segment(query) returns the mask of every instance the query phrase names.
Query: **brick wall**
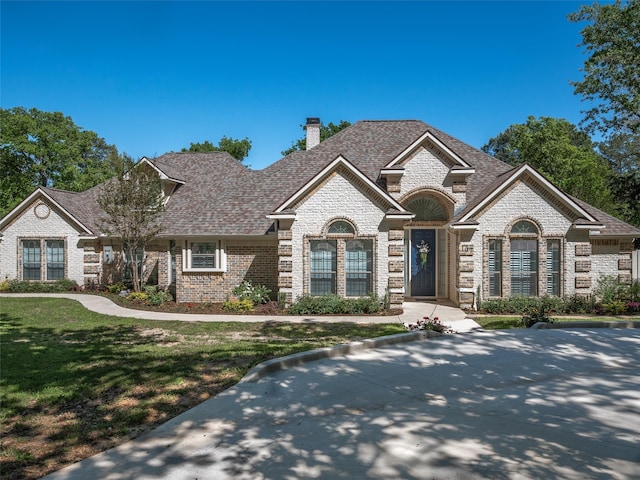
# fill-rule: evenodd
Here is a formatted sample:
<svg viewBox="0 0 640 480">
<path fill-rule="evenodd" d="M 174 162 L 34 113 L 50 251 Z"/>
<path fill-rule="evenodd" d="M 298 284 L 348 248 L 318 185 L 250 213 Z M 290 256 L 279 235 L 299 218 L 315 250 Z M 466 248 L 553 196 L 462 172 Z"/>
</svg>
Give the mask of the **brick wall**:
<svg viewBox="0 0 640 480">
<path fill-rule="evenodd" d="M 337 219 L 348 220 L 356 229 L 356 236 L 375 239 L 374 246 L 374 257 L 376 277 L 374 283 L 377 295 L 382 296 L 386 293 L 389 274 L 389 260 L 388 223 L 385 219 L 385 211 L 364 193 L 361 186 L 351 179 L 338 173 L 328 179 L 299 205 L 296 210 L 296 217 L 290 228 L 290 239 L 282 239 L 280 244 L 291 245 L 291 256 L 281 256 L 281 259 L 291 259 L 291 287 L 286 290 L 293 300 L 305 293 L 308 286 L 305 276 L 308 272 L 305 265 L 309 238 L 318 238 L 322 236 L 328 224 Z M 282 253 L 286 255 L 290 250 L 283 248 Z"/>
<path fill-rule="evenodd" d="M 176 300 L 181 303 L 192 302 L 198 303 L 205 302 L 222 302 L 228 300 L 232 295 L 232 290 L 243 281 L 250 281 L 254 284 L 266 286 L 275 293 L 278 289 L 278 248 L 275 240 L 270 244 L 263 242 L 253 244 L 249 241 L 226 241 L 227 272 L 181 272 L 182 250 L 177 251 L 176 258 L 178 266 L 176 289 Z"/>
<path fill-rule="evenodd" d="M 0 242 L 0 280 L 9 279 L 22 279 L 21 249 L 21 239 L 28 239 L 45 241 L 47 239 L 65 239 L 65 277 L 76 281 L 79 285 L 83 285 L 85 280 L 84 269 L 84 246 L 85 240 L 81 239 L 78 230 L 68 223 L 55 209 L 52 205 L 48 205 L 42 200 L 36 200 L 31 204 L 3 231 L 3 236 Z M 40 253 L 44 257 L 45 251 Z"/>
<path fill-rule="evenodd" d="M 475 291 L 481 285 L 481 300 L 489 298 L 488 255 L 488 238 L 499 238 L 503 240 L 502 251 L 502 296 L 510 296 L 510 234 L 512 225 L 518 220 L 529 220 L 539 228 L 538 243 L 538 290 L 543 295 L 546 289 L 546 239 L 565 239 L 573 221 L 557 210 L 556 206 L 530 186 L 523 182 L 517 182 L 491 204 L 489 208 L 479 214 L 476 218 L 479 222 L 479 229 L 472 235 L 474 269 L 472 286 L 468 287 Z M 575 289 L 575 273 L 573 261 L 574 243 L 563 240 L 561 252 L 562 252 L 561 293 L 572 294 Z"/>
</svg>

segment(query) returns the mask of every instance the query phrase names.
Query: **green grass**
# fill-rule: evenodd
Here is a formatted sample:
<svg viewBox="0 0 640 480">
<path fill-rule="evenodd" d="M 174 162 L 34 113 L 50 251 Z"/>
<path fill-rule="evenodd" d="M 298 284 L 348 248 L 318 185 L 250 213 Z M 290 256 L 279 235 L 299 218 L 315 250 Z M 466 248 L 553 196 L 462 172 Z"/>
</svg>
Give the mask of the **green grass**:
<svg viewBox="0 0 640 480">
<path fill-rule="evenodd" d="M 474 318 L 474 319 L 481 327 L 487 330 L 509 329 L 518 328 L 523 328 L 521 321 L 522 316 L 482 316 Z M 592 316 L 573 316 L 569 317 L 565 316 L 552 316 L 554 322 L 577 322 L 592 321 L 596 322 L 607 321 L 619 321 L 632 320 L 639 321 L 640 317 L 636 316 L 622 319 L 623 318 Z"/>
<path fill-rule="evenodd" d="M 122 442 L 174 416 L 236 383 L 249 369 L 264 360 L 312 349 L 368 338 L 405 332 L 401 324 L 338 324 L 320 323 L 298 324 L 274 322 L 238 323 L 216 323 L 142 320 L 106 316 L 91 312 L 72 300 L 45 298 L 4 298 L 0 299 L 0 401 L 0 461 L 4 479 L 21 478 L 37 478 L 51 471 Z"/>
</svg>

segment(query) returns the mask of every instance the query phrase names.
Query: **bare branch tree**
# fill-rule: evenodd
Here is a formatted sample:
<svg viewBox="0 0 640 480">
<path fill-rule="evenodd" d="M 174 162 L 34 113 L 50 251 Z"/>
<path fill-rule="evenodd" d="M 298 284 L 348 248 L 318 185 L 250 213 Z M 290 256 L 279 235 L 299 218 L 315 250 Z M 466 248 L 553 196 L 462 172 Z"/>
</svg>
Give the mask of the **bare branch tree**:
<svg viewBox="0 0 640 480">
<path fill-rule="evenodd" d="M 98 199 L 98 203 L 107 216 L 102 218 L 99 226 L 105 234 L 118 238 L 122 241 L 122 252 L 127 261 L 124 268 L 130 268 L 134 291 L 141 291 L 143 280 L 137 267 L 136 253 L 142 248 L 144 262 L 144 254 L 148 245 L 162 230 L 161 215 L 164 210 L 164 202 L 161 183 L 156 171 L 143 164 L 126 169 L 132 164 L 129 157 L 123 158 L 121 171 L 115 178 L 106 183 L 104 188 Z"/>
</svg>

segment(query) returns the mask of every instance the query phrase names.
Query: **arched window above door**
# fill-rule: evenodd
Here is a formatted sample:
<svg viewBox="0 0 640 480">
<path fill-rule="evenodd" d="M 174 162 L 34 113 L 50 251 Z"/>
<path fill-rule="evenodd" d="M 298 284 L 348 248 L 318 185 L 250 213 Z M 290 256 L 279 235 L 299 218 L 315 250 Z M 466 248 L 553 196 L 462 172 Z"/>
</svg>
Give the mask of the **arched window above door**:
<svg viewBox="0 0 640 480">
<path fill-rule="evenodd" d="M 328 234 L 355 234 L 355 229 L 351 224 L 346 221 L 342 220 L 338 220 L 333 222 L 329 227 L 327 231 Z"/>
<path fill-rule="evenodd" d="M 447 221 L 448 216 L 442 204 L 433 198 L 427 197 L 420 197 L 410 201 L 405 208 L 415 214 L 414 221 Z"/>
<path fill-rule="evenodd" d="M 513 225 L 511 229 L 511 234 L 538 234 L 538 229 L 532 222 L 525 220 L 520 220 Z"/>
</svg>

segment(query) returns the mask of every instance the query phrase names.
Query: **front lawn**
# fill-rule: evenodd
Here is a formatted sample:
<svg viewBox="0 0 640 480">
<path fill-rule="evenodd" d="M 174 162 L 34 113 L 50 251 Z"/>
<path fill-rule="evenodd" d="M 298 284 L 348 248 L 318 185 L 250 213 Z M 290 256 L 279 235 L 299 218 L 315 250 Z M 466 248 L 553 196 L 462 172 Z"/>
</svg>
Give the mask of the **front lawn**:
<svg viewBox="0 0 640 480">
<path fill-rule="evenodd" d="M 4 298 L 0 298 L 0 401 L 0 469 L 3 479 L 34 479 L 74 462 L 110 448 L 142 433 L 233 385 L 252 367 L 265 360 L 307 350 L 368 338 L 406 332 L 401 324 L 338 324 L 320 323 L 298 324 L 276 322 L 236 323 L 163 322 L 112 317 L 90 312 L 73 300 L 46 298 Z"/>
<path fill-rule="evenodd" d="M 472 314 L 472 317 L 483 329 L 488 330 L 523 328 L 522 322 L 521 320 L 522 316 L 480 316 L 474 317 Z M 627 317 L 623 318 L 617 317 L 591 316 L 558 316 L 550 315 L 554 322 L 578 322 L 591 321 L 595 322 L 610 321 L 624 321 L 629 320 L 636 321 L 640 321 L 640 316 Z"/>
</svg>

